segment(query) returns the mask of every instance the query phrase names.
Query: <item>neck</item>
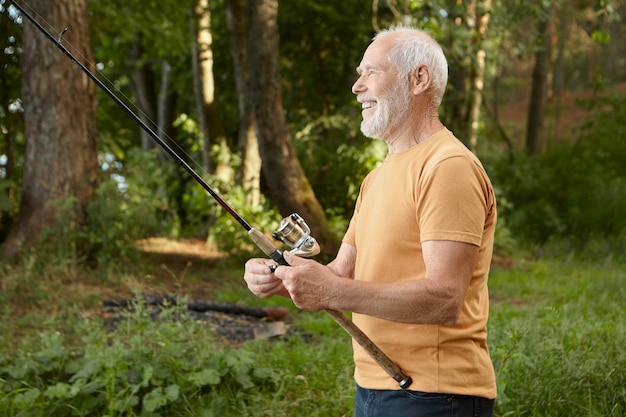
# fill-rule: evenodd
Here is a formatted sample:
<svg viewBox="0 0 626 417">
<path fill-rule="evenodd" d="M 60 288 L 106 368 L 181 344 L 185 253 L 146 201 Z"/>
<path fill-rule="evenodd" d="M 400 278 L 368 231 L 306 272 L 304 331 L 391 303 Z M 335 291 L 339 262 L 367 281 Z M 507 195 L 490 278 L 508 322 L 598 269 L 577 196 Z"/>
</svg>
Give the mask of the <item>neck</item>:
<svg viewBox="0 0 626 417">
<path fill-rule="evenodd" d="M 392 132 L 387 137 L 383 139 L 388 145 L 388 153 L 389 155 L 404 151 L 418 145 L 425 140 L 445 127 L 438 117 L 436 113 L 428 112 L 428 117 L 417 117 L 411 122 L 409 118 L 406 123 L 404 123 Z"/>
</svg>

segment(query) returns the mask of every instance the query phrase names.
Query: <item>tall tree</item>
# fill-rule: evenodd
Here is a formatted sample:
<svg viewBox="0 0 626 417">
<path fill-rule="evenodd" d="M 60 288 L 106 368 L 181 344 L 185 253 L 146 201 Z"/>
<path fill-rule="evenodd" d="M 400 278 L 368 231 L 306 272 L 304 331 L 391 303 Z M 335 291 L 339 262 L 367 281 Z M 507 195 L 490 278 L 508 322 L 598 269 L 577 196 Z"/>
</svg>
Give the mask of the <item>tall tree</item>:
<svg viewBox="0 0 626 417">
<path fill-rule="evenodd" d="M 544 147 L 544 114 L 546 105 L 548 88 L 548 77 L 550 69 L 551 43 L 552 40 L 550 35 L 551 23 L 551 6 L 545 6 L 541 9 L 537 29 L 541 40 L 535 53 L 535 61 L 532 74 L 531 87 L 531 93 L 528 111 L 526 134 L 526 142 L 525 146 L 527 151 L 532 154 L 538 154 L 542 152 Z"/>
<path fill-rule="evenodd" d="M 2 256 L 13 257 L 24 244 L 32 242 L 44 229 L 62 224 L 79 226 L 85 221 L 85 207 L 92 197 L 98 182 L 98 171 L 95 132 L 95 86 L 81 70 L 63 54 L 30 23 L 25 21 L 23 29 L 23 53 L 21 58 L 26 145 L 21 203 L 19 215 L 2 247 Z M 45 24 L 55 28 L 63 28 L 68 22 L 72 22 L 71 30 L 64 36 L 64 41 L 82 63 L 88 67 L 93 68 L 86 0 L 31 0 L 28 5 L 43 19 Z M 71 205 L 60 213 L 60 203 Z"/>
<path fill-rule="evenodd" d="M 211 29 L 211 12 L 209 0 L 199 0 L 194 11 L 195 21 L 192 27 L 195 44 L 192 50 L 192 55 L 196 101 L 203 138 L 205 157 L 205 169 L 209 172 L 213 172 L 224 181 L 231 181 L 233 176 L 227 158 L 229 152 L 225 132 L 215 95 L 216 85 L 213 69 L 214 65 L 213 42 L 213 37 Z"/>
<path fill-rule="evenodd" d="M 468 114 L 469 118 L 468 129 L 468 139 L 470 148 L 475 151 L 479 141 L 482 102 L 484 86 L 486 66 L 486 50 L 485 45 L 487 28 L 490 16 L 491 0 L 475 0 L 470 3 L 469 9 L 468 24 L 472 31 L 470 54 L 473 62 L 471 74 L 471 89 Z"/>
<path fill-rule="evenodd" d="M 175 129 L 173 123 L 176 117 L 175 108 L 177 95 L 173 88 L 173 68 L 170 63 L 171 57 L 164 56 L 157 59 L 146 57 L 145 44 L 145 34 L 136 31 L 132 37 L 132 46 L 129 53 L 134 75 L 132 82 L 133 91 L 139 108 L 138 115 L 147 126 L 161 135 L 164 141 L 169 142 L 171 138 L 175 136 Z M 159 147 L 152 138 L 144 130 L 140 128 L 141 148 L 147 150 Z M 159 148 L 159 155 L 162 160 L 168 160 L 169 156 L 163 150 Z"/>
<path fill-rule="evenodd" d="M 247 64 L 246 27 L 245 0 L 226 0 L 226 13 L 230 39 L 231 53 L 233 60 L 239 117 L 237 145 L 242 162 L 239 171 L 239 179 L 246 193 L 246 203 L 252 206 L 259 205 L 261 194 L 260 184 L 261 168 L 261 159 L 258 146 L 258 140 L 255 129 L 254 110 L 250 105 L 248 85 L 249 75 Z"/>
<path fill-rule="evenodd" d="M 277 18 L 278 0 L 247 0 L 248 16 L 248 64 L 250 72 L 255 74 L 250 77 L 250 97 L 255 116 L 257 134 L 259 139 L 259 148 L 263 164 L 262 171 L 272 198 L 283 216 L 297 211 L 307 222 L 327 254 L 334 254 L 338 248 L 338 239 L 329 227 L 325 214 L 314 193 L 294 152 L 283 106 L 279 66 Z"/>
<path fill-rule="evenodd" d="M 157 118 L 157 94 L 154 87 L 154 75 L 148 63 L 143 57 L 144 53 L 144 48 L 142 42 L 142 33 L 136 32 L 132 38 L 132 46 L 129 54 L 130 60 L 133 64 L 133 69 L 134 77 L 131 84 L 138 104 L 141 110 L 138 114 L 141 120 L 154 131 L 158 131 L 158 127 L 154 122 Z M 155 142 L 145 130 L 140 129 L 141 149 L 146 150 L 152 149 L 157 146 Z"/>
</svg>

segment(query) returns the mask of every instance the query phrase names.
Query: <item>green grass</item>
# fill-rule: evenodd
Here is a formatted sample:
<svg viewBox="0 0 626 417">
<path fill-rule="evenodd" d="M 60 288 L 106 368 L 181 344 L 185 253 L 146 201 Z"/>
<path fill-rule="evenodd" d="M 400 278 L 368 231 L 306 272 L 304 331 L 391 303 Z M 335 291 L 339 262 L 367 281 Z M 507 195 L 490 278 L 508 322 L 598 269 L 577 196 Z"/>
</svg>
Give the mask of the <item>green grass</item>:
<svg viewBox="0 0 626 417">
<path fill-rule="evenodd" d="M 494 270 L 489 281 L 493 300 L 489 328 L 489 339 L 494 363 L 497 371 L 499 391 L 496 414 L 521 416 L 622 416 L 626 411 L 626 355 L 624 349 L 626 338 L 625 311 L 626 274 L 623 264 L 610 263 L 582 264 L 570 259 L 565 262 L 561 260 L 545 260 L 519 266 L 511 270 Z"/>
<path fill-rule="evenodd" d="M 241 263 L 225 260 L 200 270 L 169 271 L 160 278 L 155 271 L 137 270 L 104 278 L 74 266 L 60 268 L 0 265 L 0 276 L 3 319 L 0 323 L 0 416 L 73 416 L 93 414 L 107 416 L 352 416 L 354 386 L 350 339 L 325 313 L 299 311 L 286 299 L 259 300 L 250 294 L 241 280 Z M 495 416 L 621 416 L 626 413 L 625 292 L 626 274 L 623 262 L 609 258 L 591 263 L 568 257 L 519 262 L 510 268 L 494 268 L 490 277 L 491 313 L 489 324 L 489 345 L 499 381 Z M 207 327 L 191 321 L 153 321 L 142 309 L 113 333 L 105 332 L 100 317 L 94 314 L 101 296 L 148 290 L 152 288 L 189 294 L 201 293 L 219 300 L 252 305 L 287 305 L 291 331 L 280 339 L 251 341 L 237 347 L 219 341 Z"/>
</svg>

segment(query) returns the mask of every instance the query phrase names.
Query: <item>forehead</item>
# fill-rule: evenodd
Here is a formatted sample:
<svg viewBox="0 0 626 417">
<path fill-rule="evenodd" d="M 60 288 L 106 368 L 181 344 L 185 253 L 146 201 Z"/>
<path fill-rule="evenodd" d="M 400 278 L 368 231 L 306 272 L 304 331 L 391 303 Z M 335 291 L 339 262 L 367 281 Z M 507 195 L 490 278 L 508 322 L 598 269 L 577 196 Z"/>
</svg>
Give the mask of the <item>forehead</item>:
<svg viewBox="0 0 626 417">
<path fill-rule="evenodd" d="M 357 70 L 372 69 L 370 68 L 385 69 L 393 67 L 389 60 L 389 52 L 393 43 L 392 34 L 376 40 L 369 45 L 364 53 L 361 61 Z"/>
</svg>

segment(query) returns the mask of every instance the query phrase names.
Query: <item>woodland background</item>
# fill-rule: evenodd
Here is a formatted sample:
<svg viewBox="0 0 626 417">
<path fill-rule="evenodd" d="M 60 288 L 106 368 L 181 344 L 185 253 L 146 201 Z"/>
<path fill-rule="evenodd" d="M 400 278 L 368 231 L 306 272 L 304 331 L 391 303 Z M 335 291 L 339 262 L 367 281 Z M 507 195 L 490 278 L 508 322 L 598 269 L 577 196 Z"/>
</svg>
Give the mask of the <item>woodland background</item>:
<svg viewBox="0 0 626 417">
<path fill-rule="evenodd" d="M 623 416 L 626 412 L 625 294 L 626 286 L 626 38 L 623 21 L 626 10 L 622 0 L 386 0 L 309 1 L 305 0 L 32 0 L 18 2 L 120 98 L 256 228 L 268 234 L 277 228 L 280 218 L 297 211 L 306 220 L 322 247 L 321 261 L 332 258 L 352 212 L 361 181 L 385 156 L 385 146 L 360 135 L 360 108 L 350 90 L 362 53 L 378 29 L 403 23 L 425 29 L 443 44 L 450 66 L 449 84 L 440 112 L 443 122 L 483 161 L 497 192 L 499 215 L 495 254 L 490 275 L 489 345 L 499 385 L 495 416 Z M 0 2 L 0 416 L 236 416 L 351 415 L 353 390 L 350 338 L 324 314 L 297 310 L 288 299 L 260 300 L 250 294 L 241 279 L 243 261 L 259 254 L 242 227 L 145 134 L 132 119 L 6 0 Z M 214 300 L 246 306 L 284 306 L 289 312 L 285 336 L 236 344 L 219 336 L 215 327 L 191 318 L 182 304 L 154 306 L 142 302 L 154 294 Z M 113 320 L 103 307 L 103 299 L 135 298 L 130 309 Z"/>
<path fill-rule="evenodd" d="M 362 52 L 378 28 L 406 23 L 425 29 L 441 42 L 450 61 L 450 82 L 440 114 L 447 126 L 482 158 L 499 193 L 501 246 L 508 244 L 504 236 L 519 243 L 541 243 L 556 237 L 582 242 L 593 236 L 624 236 L 624 91 L 626 67 L 622 1 L 548 1 L 480 0 L 468 1 L 358 1 L 326 2 L 290 1 L 196 1 L 181 2 L 70 0 L 51 2 L 39 0 L 22 4 L 55 36 L 67 27 L 62 43 L 128 104 L 138 115 L 261 230 L 274 225 L 277 218 L 297 211 L 305 218 L 330 257 L 349 217 L 361 178 L 384 156 L 380 144 L 363 138 L 358 129 L 360 114 L 350 89 Z M 2 83 L 0 87 L 0 238 L 4 255 L 9 257 L 47 235 L 58 241 L 59 234 L 80 240 L 81 255 L 91 259 L 113 256 L 120 245 L 149 235 L 210 237 L 228 250 L 245 245 L 246 239 L 206 195 L 140 128 L 44 36 L 2 1 Z"/>
</svg>

